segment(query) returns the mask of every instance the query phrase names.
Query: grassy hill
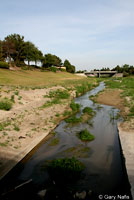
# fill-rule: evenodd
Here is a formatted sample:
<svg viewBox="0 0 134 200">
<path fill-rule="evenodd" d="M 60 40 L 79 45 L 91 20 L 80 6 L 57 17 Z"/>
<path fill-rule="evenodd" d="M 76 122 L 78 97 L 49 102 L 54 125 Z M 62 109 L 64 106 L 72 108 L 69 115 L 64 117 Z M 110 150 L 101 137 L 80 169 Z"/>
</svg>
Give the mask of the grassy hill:
<svg viewBox="0 0 134 200">
<path fill-rule="evenodd" d="M 0 85 L 5 85 L 22 86 L 51 86 L 59 84 L 67 84 L 72 83 L 80 80 L 84 80 L 87 78 L 83 78 L 66 72 L 56 72 L 58 73 L 50 72 L 43 72 L 32 70 L 34 71 L 25 70 L 13 71 L 4 69 L 0 69 Z"/>
</svg>

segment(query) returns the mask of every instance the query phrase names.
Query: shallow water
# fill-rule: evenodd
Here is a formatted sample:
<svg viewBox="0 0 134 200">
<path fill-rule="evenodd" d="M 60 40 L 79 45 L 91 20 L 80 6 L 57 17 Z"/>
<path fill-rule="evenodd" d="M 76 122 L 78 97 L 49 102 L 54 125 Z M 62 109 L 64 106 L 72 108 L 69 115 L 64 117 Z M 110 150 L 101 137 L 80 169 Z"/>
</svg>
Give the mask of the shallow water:
<svg viewBox="0 0 134 200">
<path fill-rule="evenodd" d="M 116 109 L 110 106 L 101 105 L 95 104 L 90 100 L 88 96 L 95 95 L 106 87 L 103 82 L 98 87 L 88 92 L 84 95 L 75 99 L 75 102 L 81 104 L 80 112 L 76 114 L 77 118 L 81 116 L 83 108 L 88 106 L 92 108 L 96 113 L 96 115 L 86 123 L 79 123 L 72 125 L 67 124 L 64 120 L 58 125 L 54 131 L 56 135 L 43 143 L 41 145 L 34 153 L 34 154 L 23 160 L 23 162 L 16 166 L 5 178 L 2 183 L 4 185 L 16 185 L 32 178 L 32 187 L 36 189 L 34 191 L 36 194 L 39 190 L 46 189 L 48 190 L 53 187 L 56 188 L 54 184 L 51 180 L 47 169 L 43 169 L 43 167 L 48 160 L 52 160 L 56 158 L 72 157 L 73 156 L 80 160 L 85 166 L 80 179 L 75 182 L 68 185 L 70 191 L 74 194 L 78 191 L 80 192 L 85 191 L 91 195 L 86 195 L 85 199 L 97 199 L 99 194 L 124 195 L 129 194 L 129 185 L 125 169 L 124 162 L 121 152 L 120 144 L 118 136 L 117 123 L 116 116 L 119 111 Z M 83 142 L 77 137 L 76 133 L 86 128 L 95 136 L 95 140 L 88 142 Z M 52 189 L 52 191 L 58 190 L 53 194 L 53 199 L 56 199 L 56 197 L 57 193 L 63 197 L 57 197 L 57 198 L 61 199 L 72 199 L 75 197 L 73 195 L 68 197 L 65 191 L 63 196 L 63 191 L 59 191 L 58 185 L 56 189 Z M 60 142 L 56 145 L 50 145 L 54 138 L 58 138 Z M 47 199 L 51 199 L 51 194 L 48 193 Z"/>
</svg>

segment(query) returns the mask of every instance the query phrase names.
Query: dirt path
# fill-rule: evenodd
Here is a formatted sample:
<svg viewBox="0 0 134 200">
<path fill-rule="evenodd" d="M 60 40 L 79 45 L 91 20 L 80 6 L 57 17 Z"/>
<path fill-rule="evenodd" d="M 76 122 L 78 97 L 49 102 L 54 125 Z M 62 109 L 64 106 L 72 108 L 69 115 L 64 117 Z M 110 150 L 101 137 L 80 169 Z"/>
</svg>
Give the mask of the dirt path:
<svg viewBox="0 0 134 200">
<path fill-rule="evenodd" d="M 44 95 L 48 95 L 50 90 L 52 91 L 58 89 L 64 90 L 65 88 L 59 86 L 56 87 L 40 89 L 31 90 L 33 89 L 26 90 L 18 89 L 14 90 L 4 87 L 2 88 L 1 92 L 1 96 L 11 98 L 11 96 L 14 96 L 14 100 L 15 102 L 12 109 L 9 111 L 4 111 L 0 110 L 0 179 L 12 168 L 28 153 L 43 139 L 56 127 L 60 120 L 64 118 L 63 114 L 65 110 L 68 110 L 71 99 L 75 96 L 75 91 L 71 93 L 70 98 L 66 100 L 62 100 L 62 104 L 55 104 L 52 106 L 44 109 L 40 107 L 44 104 L 44 103 L 52 99 L 44 98 Z"/>
</svg>

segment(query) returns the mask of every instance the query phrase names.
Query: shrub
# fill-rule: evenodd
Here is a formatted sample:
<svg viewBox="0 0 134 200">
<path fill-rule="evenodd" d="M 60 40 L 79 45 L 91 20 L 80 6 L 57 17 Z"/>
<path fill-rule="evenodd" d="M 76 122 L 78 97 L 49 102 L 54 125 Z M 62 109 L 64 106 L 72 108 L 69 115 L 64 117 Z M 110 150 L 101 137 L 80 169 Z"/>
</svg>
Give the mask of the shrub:
<svg viewBox="0 0 134 200">
<path fill-rule="evenodd" d="M 83 130 L 78 133 L 78 137 L 83 141 L 91 141 L 95 139 L 95 137 L 86 129 Z"/>
<path fill-rule="evenodd" d="M 53 66 L 51 68 L 50 66 L 50 71 L 55 72 L 56 74 L 57 68 Z"/>
<path fill-rule="evenodd" d="M 0 102 L 0 109 L 3 110 L 7 110 L 7 111 L 11 109 L 12 107 L 12 103 L 9 99 L 5 98 L 3 99 L 1 99 Z"/>
<path fill-rule="evenodd" d="M 9 64 L 5 62 L 1 61 L 0 62 L 0 68 L 10 69 L 9 68 Z"/>
</svg>

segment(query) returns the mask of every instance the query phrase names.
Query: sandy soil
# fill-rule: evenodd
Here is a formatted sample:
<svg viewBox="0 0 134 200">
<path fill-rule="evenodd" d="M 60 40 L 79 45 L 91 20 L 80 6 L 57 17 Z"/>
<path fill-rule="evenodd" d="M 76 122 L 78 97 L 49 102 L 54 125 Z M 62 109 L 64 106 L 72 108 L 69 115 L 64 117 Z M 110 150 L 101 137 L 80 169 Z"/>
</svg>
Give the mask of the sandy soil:
<svg viewBox="0 0 134 200">
<path fill-rule="evenodd" d="M 6 111 L 0 110 L 0 125 L 3 125 L 4 129 L 0 131 L 0 179 L 19 161 L 31 150 L 46 136 L 54 129 L 59 122 L 63 117 L 64 111 L 69 109 L 69 103 L 74 96 L 75 96 L 75 92 L 71 92 L 71 97 L 67 100 L 62 100 L 62 104 L 57 104 L 53 106 L 45 108 L 46 109 L 41 109 L 41 106 L 50 99 L 48 98 L 44 98 L 44 95 L 48 95 L 50 90 L 62 89 L 66 89 L 58 85 L 58 87 L 47 88 L 43 89 L 37 89 L 33 90 L 31 89 L 27 90 L 19 89 L 13 90 L 15 89 L 3 87 L 0 92 L 0 96 L 10 98 L 13 94 L 15 102 L 12 109 L 10 111 Z"/>
<path fill-rule="evenodd" d="M 96 98 L 96 101 L 101 104 L 113 106 L 121 110 L 120 111 L 120 112 L 123 117 L 127 116 L 128 112 L 129 112 L 129 108 L 125 106 L 124 99 L 120 96 L 122 91 L 118 89 L 116 90 L 109 89 L 105 89 L 104 91 L 99 94 Z M 134 131 L 134 119 L 130 119 L 132 120 L 126 121 L 120 124 L 120 127 L 122 127 L 124 131 L 130 131 L 130 132 Z M 128 97 L 125 97 L 126 100 L 129 101 Z"/>
</svg>

